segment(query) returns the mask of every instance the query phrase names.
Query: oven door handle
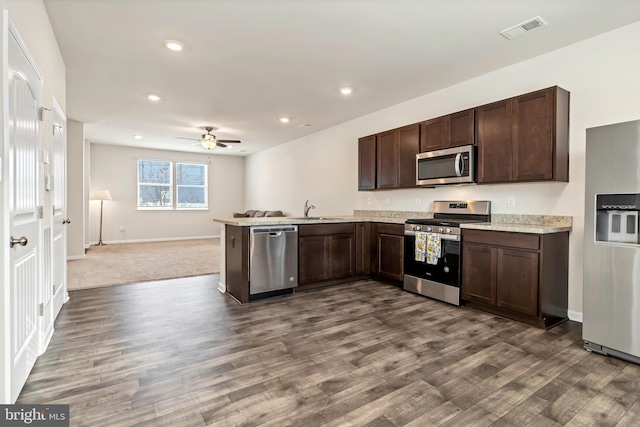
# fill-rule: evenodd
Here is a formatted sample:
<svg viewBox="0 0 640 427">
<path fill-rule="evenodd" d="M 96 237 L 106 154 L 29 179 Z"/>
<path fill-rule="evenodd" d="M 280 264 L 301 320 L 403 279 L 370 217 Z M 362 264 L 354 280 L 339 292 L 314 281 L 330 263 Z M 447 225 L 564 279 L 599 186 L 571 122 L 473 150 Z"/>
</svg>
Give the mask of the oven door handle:
<svg viewBox="0 0 640 427">
<path fill-rule="evenodd" d="M 432 234 L 437 234 L 439 235 L 441 240 L 445 240 L 458 241 L 460 240 L 460 235 L 450 234 L 444 234 L 434 233 Z M 415 231 L 405 230 L 404 233 L 405 236 L 414 237 L 415 235 Z"/>
</svg>

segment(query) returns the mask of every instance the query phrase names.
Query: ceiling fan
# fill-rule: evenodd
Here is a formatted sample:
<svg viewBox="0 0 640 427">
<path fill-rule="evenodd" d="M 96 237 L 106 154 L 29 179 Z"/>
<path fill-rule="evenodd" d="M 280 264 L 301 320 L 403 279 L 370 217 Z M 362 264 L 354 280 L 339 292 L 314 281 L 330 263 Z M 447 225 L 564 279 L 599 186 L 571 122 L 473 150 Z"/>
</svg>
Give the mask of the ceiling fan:
<svg viewBox="0 0 640 427">
<path fill-rule="evenodd" d="M 198 141 L 205 148 L 209 150 L 215 147 L 219 147 L 224 148 L 229 147 L 225 144 L 234 143 L 241 143 L 241 140 L 218 140 L 215 135 L 211 134 L 214 129 L 215 128 L 208 126 L 204 128 L 207 132 L 206 134 L 202 134 L 201 138 L 196 138 L 174 137 L 180 139 L 193 140 Z"/>
</svg>

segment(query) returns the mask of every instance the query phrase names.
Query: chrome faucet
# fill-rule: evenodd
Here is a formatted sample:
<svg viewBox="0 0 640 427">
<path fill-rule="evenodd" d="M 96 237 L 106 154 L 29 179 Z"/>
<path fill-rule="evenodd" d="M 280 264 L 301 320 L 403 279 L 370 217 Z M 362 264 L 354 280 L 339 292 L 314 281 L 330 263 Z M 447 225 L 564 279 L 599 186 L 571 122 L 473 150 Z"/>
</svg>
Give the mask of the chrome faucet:
<svg viewBox="0 0 640 427">
<path fill-rule="evenodd" d="M 308 214 L 310 209 L 315 209 L 315 206 L 309 204 L 309 200 L 306 200 L 304 207 L 304 217 L 307 218 L 308 218 Z"/>
</svg>

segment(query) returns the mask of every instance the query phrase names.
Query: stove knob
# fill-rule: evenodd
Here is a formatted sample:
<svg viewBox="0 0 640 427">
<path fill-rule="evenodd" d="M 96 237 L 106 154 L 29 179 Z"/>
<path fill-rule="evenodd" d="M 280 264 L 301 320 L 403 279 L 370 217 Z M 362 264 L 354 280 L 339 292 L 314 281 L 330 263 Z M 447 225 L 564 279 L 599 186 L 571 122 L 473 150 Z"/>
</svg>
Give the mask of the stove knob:
<svg viewBox="0 0 640 427">
<path fill-rule="evenodd" d="M 451 228 L 447 228 L 446 231 L 447 233 L 451 233 Z"/>
<path fill-rule="evenodd" d="M 428 226 L 426 230 L 426 231 L 431 232 L 432 231 L 432 227 Z"/>
<path fill-rule="evenodd" d="M 416 230 L 419 231 L 421 230 L 421 226 L 417 225 L 419 226 L 416 226 Z"/>
<path fill-rule="evenodd" d="M 441 226 L 438 230 L 441 234 L 444 230 Z"/>
</svg>

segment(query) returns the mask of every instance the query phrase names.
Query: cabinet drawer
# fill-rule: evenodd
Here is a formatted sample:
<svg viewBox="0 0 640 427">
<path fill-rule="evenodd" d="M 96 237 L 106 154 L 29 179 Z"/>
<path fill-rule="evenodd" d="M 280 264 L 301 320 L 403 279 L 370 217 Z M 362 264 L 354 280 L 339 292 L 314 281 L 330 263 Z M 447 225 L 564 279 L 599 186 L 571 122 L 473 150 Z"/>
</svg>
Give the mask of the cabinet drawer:
<svg viewBox="0 0 640 427">
<path fill-rule="evenodd" d="M 404 224 L 377 223 L 376 225 L 377 229 L 377 233 L 383 234 L 400 235 L 400 236 L 404 235 Z"/>
<path fill-rule="evenodd" d="M 540 236 L 535 234 L 519 233 L 496 231 L 470 230 L 463 230 L 463 242 L 469 242 L 508 247 L 523 249 L 536 250 L 540 250 Z"/>
<path fill-rule="evenodd" d="M 319 224 L 299 225 L 299 236 L 324 235 L 355 233 L 355 228 L 354 223 L 335 223 L 333 224 Z"/>
</svg>

